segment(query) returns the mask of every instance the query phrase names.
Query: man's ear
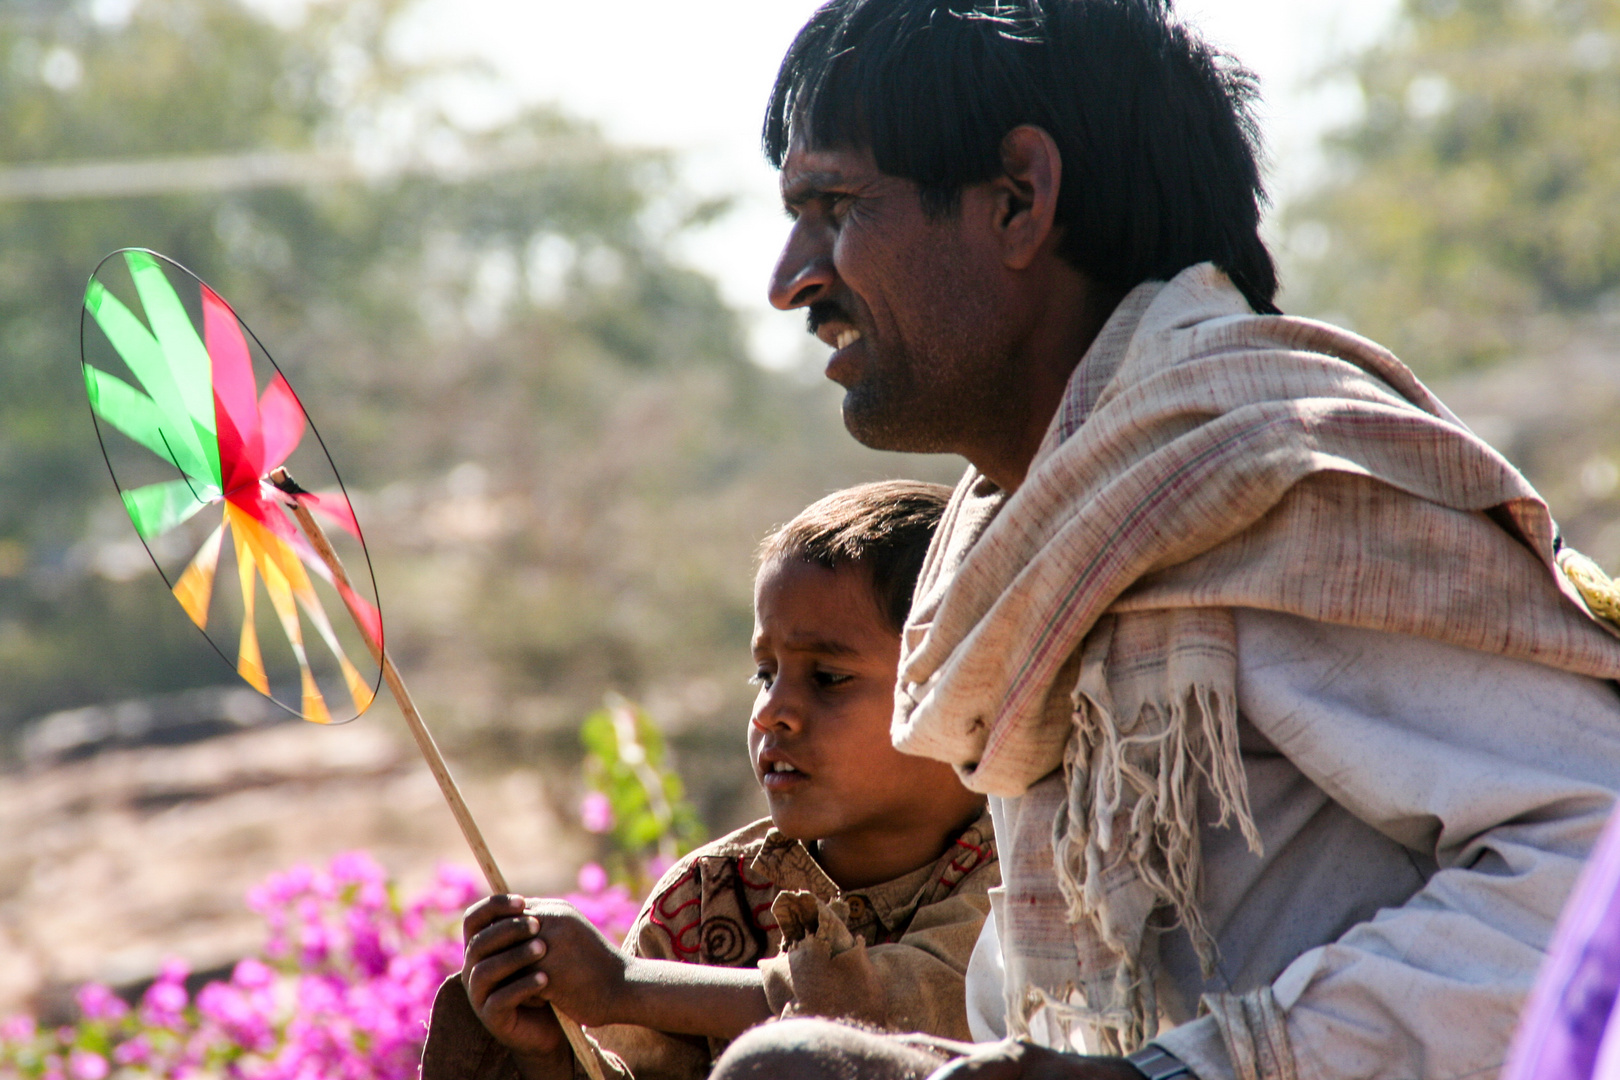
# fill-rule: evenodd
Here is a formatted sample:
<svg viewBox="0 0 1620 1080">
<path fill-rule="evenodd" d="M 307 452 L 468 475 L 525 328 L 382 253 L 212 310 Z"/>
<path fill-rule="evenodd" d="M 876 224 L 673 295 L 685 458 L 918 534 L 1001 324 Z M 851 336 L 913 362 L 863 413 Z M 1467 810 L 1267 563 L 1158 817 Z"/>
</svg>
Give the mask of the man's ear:
<svg viewBox="0 0 1620 1080">
<path fill-rule="evenodd" d="M 1002 141 L 1003 176 L 991 182 L 995 198 L 997 232 L 1004 264 L 1011 270 L 1027 270 L 1056 230 L 1055 213 L 1062 180 L 1062 159 L 1054 139 L 1045 129 L 1031 125 L 1022 125 L 1009 132 Z"/>
</svg>

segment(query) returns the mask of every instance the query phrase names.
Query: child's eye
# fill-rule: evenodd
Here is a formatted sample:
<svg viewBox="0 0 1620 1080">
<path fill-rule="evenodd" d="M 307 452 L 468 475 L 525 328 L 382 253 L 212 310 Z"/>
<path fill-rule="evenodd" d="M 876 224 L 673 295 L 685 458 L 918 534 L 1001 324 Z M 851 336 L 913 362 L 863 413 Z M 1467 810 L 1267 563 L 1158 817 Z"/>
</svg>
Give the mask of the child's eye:
<svg viewBox="0 0 1620 1080">
<path fill-rule="evenodd" d="M 768 690 L 771 686 L 774 680 L 774 674 L 763 668 L 759 668 L 755 673 L 747 682 L 751 685 L 758 686 Z"/>
<path fill-rule="evenodd" d="M 817 671 L 813 677 L 819 686 L 830 687 L 841 685 L 851 680 L 854 677 L 848 674 L 828 671 Z"/>
</svg>

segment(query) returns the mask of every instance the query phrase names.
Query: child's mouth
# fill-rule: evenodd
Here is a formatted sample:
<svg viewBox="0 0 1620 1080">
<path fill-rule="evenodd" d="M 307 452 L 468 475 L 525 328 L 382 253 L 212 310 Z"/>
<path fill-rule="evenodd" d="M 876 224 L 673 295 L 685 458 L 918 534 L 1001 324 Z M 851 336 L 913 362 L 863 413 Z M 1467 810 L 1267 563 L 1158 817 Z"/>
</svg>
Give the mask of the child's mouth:
<svg viewBox="0 0 1620 1080">
<path fill-rule="evenodd" d="M 809 779 L 808 775 L 795 768 L 786 762 L 776 761 L 766 764 L 762 778 L 762 784 L 768 792 L 785 791 Z"/>
</svg>

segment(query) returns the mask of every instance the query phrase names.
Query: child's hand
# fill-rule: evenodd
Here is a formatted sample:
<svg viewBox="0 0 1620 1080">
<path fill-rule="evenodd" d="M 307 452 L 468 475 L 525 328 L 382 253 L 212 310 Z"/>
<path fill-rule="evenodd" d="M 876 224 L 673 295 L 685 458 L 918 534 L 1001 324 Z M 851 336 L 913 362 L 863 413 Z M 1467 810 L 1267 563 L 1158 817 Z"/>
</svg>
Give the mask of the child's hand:
<svg viewBox="0 0 1620 1080">
<path fill-rule="evenodd" d="M 563 901 L 495 895 L 471 907 L 464 918 L 465 959 L 462 978 L 476 1013 L 495 1037 L 514 1051 L 541 1054 L 553 1052 L 562 1040 L 550 1003 L 586 1026 L 634 1021 L 625 977 L 628 961 L 577 909 Z"/>
<path fill-rule="evenodd" d="M 525 1074 L 551 1072 L 565 1076 L 572 1074 L 571 1052 L 551 1007 L 540 990 L 546 978 L 535 963 L 545 952 L 545 943 L 536 936 L 539 920 L 524 914 L 524 897 L 500 894 L 485 899 L 467 909 L 463 924 L 465 955 L 461 978 L 474 1011 L 491 1035 L 515 1054 Z M 535 1070 L 526 1066 L 554 1066 Z"/>
<path fill-rule="evenodd" d="M 632 1024 L 675 1033 L 731 1038 L 773 1016 L 758 968 L 735 969 L 629 957 L 613 946 L 577 909 L 563 901 L 497 895 L 472 906 L 465 917 L 466 957 L 462 978 L 475 1012 L 493 1036 L 511 1050 L 521 1071 L 530 1078 L 571 1077 L 572 1057 L 551 1005 L 583 1025 Z"/>
<path fill-rule="evenodd" d="M 630 960 L 571 904 L 553 899 L 528 899 L 526 906 L 529 919 L 538 919 L 539 971 L 535 978 L 541 997 L 586 1026 L 639 1022 L 626 975 Z"/>
</svg>

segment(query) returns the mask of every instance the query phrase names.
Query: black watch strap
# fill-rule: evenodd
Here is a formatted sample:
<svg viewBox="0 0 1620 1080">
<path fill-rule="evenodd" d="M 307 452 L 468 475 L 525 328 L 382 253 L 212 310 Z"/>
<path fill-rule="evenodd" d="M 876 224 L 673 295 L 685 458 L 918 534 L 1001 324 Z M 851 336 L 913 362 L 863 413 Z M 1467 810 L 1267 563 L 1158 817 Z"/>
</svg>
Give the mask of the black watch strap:
<svg viewBox="0 0 1620 1080">
<path fill-rule="evenodd" d="M 1197 1080 L 1196 1076 L 1188 1066 L 1173 1055 L 1158 1046 L 1150 1044 L 1135 1052 L 1127 1055 L 1126 1059 L 1148 1080 Z"/>
</svg>

